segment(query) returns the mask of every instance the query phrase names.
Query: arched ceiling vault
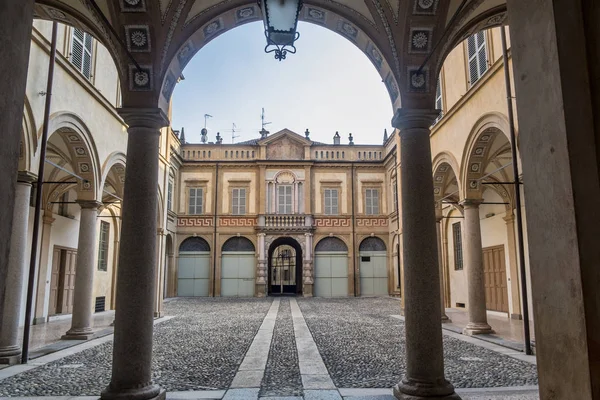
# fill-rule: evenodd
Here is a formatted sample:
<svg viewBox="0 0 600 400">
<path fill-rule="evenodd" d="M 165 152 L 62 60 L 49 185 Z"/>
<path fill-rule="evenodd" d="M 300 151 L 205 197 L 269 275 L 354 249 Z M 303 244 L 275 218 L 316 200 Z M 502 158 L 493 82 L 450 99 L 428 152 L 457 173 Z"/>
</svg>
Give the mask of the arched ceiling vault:
<svg viewBox="0 0 600 400">
<path fill-rule="evenodd" d="M 191 57 L 208 42 L 219 35 L 242 24 L 263 19 L 256 0 L 36 0 L 36 17 L 55 20 L 82 28 L 91 33 L 105 45 L 114 57 L 120 74 L 123 92 L 123 105 L 131 107 L 161 107 L 166 110 L 175 84 L 183 69 Z M 504 23 L 506 18 L 505 0 L 305 0 L 299 19 L 323 26 L 336 32 L 351 41 L 366 54 L 380 73 L 395 107 L 433 108 L 437 75 L 446 54 L 459 42 L 475 30 L 484 29 Z M 128 49 L 135 63 L 123 48 Z M 141 66 L 141 72 L 134 64 Z M 426 59 L 425 67 L 420 70 Z"/>
</svg>

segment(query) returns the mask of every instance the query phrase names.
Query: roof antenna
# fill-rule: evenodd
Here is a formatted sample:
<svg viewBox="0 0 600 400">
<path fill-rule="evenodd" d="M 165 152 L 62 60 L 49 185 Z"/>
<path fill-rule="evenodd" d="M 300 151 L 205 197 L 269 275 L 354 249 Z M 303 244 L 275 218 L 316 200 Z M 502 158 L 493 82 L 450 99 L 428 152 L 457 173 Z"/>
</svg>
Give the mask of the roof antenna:
<svg viewBox="0 0 600 400">
<path fill-rule="evenodd" d="M 212 118 L 212 115 L 206 114 L 204 116 L 205 123 L 204 121 L 204 127 L 201 131 L 201 141 L 202 143 L 206 143 L 207 141 L 207 137 L 208 131 L 206 127 L 207 125 L 207 120 L 208 118 Z"/>
<path fill-rule="evenodd" d="M 264 107 L 262 108 L 261 121 L 262 128 L 260 132 L 259 132 L 261 135 L 261 139 L 262 139 L 266 138 L 269 133 L 265 128 L 265 126 L 271 124 L 271 122 L 265 122 L 265 111 Z"/>
<path fill-rule="evenodd" d="M 239 137 L 239 135 L 235 135 L 236 131 L 236 127 L 237 128 L 235 123 L 232 123 L 232 145 L 235 141 L 235 138 Z"/>
</svg>

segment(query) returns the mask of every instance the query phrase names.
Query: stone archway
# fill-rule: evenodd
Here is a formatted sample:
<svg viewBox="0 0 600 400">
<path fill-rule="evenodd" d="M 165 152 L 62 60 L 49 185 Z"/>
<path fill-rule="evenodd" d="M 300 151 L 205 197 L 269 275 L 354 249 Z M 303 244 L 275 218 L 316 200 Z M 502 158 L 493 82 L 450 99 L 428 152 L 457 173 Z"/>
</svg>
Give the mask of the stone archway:
<svg viewBox="0 0 600 400">
<path fill-rule="evenodd" d="M 301 295 L 303 292 L 302 276 L 303 266 L 303 247 L 299 241 L 291 237 L 278 237 L 268 243 L 268 267 L 267 269 L 268 295 L 281 295 L 286 294 Z"/>
</svg>

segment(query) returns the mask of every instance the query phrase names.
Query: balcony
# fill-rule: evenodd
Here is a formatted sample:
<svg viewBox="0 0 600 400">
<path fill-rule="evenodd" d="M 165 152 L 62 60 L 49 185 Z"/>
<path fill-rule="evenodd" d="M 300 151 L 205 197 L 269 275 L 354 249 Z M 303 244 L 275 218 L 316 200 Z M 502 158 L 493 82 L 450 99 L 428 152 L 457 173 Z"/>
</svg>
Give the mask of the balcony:
<svg viewBox="0 0 600 400">
<path fill-rule="evenodd" d="M 258 215 L 258 224 L 256 229 L 260 231 L 281 232 L 308 232 L 314 230 L 314 221 L 312 215 L 302 214 L 267 214 L 267 215 Z"/>
</svg>

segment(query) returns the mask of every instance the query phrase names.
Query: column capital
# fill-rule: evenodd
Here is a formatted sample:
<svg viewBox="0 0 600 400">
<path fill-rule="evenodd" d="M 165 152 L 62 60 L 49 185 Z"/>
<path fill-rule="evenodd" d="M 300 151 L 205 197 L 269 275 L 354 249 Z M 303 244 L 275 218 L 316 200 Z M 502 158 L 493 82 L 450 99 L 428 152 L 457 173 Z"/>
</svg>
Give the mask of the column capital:
<svg viewBox="0 0 600 400">
<path fill-rule="evenodd" d="M 503 218 L 503 219 L 507 224 L 509 223 L 513 223 L 515 219 L 515 214 L 513 210 L 512 209 L 508 209 L 510 210 L 507 210 L 505 215 Z"/>
<path fill-rule="evenodd" d="M 32 173 L 28 171 L 18 171 L 17 178 L 17 182 L 20 183 L 32 184 L 32 183 L 37 181 L 38 178 L 37 175 Z"/>
<path fill-rule="evenodd" d="M 81 208 L 82 209 L 96 209 L 100 208 L 103 204 L 104 203 L 94 200 L 76 200 L 76 204 L 77 202 Z"/>
<path fill-rule="evenodd" d="M 144 128 L 157 129 L 157 130 L 169 125 L 169 119 L 162 109 L 158 108 L 145 108 L 125 107 L 117 109 L 119 114 L 130 128 Z"/>
<path fill-rule="evenodd" d="M 42 218 L 43 223 L 49 225 L 51 225 L 55 220 L 56 219 L 52 217 L 52 213 L 49 213 L 49 214 L 45 212 Z"/>
<path fill-rule="evenodd" d="M 460 205 L 466 209 L 469 208 L 478 208 L 480 204 L 484 203 L 483 202 L 483 199 L 464 199 L 458 203 Z"/>
<path fill-rule="evenodd" d="M 415 128 L 429 129 L 439 115 L 440 111 L 433 109 L 422 109 L 400 108 L 396 110 L 396 111 L 392 120 L 392 125 L 393 127 L 401 130 Z"/>
</svg>

